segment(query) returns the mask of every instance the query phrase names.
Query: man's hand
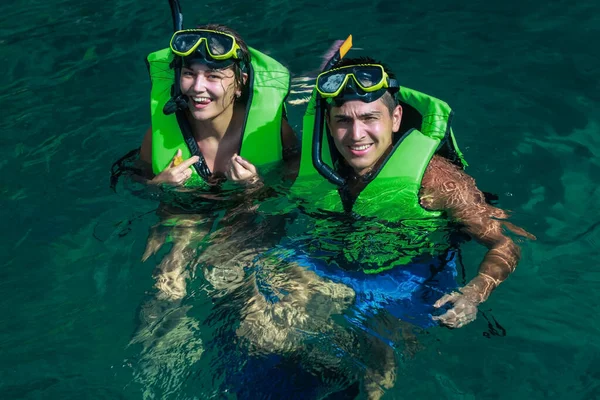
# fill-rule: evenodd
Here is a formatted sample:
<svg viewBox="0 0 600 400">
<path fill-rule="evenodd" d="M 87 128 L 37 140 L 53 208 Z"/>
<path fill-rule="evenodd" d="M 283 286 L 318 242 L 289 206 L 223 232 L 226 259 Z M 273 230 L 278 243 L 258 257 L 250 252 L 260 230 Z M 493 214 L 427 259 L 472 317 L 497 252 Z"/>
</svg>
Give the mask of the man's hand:
<svg viewBox="0 0 600 400">
<path fill-rule="evenodd" d="M 182 159 L 182 153 L 181 149 L 178 149 L 169 166 L 149 182 L 152 184 L 165 184 L 171 186 L 181 186 L 192 176 L 192 170 L 190 167 L 195 163 L 199 161 L 199 156 L 194 156 L 184 161 Z"/>
<path fill-rule="evenodd" d="M 470 292 L 469 287 L 463 287 L 459 292 L 455 292 L 445 295 L 434 304 L 434 307 L 439 308 L 448 303 L 452 303 L 453 307 L 443 314 L 439 316 L 433 316 L 432 319 L 435 320 L 440 321 L 441 324 L 450 328 L 459 328 L 475 320 L 477 315 L 479 302 Z"/>
<path fill-rule="evenodd" d="M 227 179 L 234 182 L 248 184 L 252 185 L 258 182 L 260 179 L 258 175 L 256 167 L 248 161 L 244 159 L 240 156 L 235 153 L 230 160 L 226 173 Z"/>
</svg>

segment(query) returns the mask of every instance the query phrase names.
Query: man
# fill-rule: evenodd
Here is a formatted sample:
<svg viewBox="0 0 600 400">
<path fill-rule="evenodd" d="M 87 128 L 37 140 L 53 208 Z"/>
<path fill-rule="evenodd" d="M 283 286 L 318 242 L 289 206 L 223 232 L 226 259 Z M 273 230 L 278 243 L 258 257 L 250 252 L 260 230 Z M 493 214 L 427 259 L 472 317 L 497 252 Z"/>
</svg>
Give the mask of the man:
<svg viewBox="0 0 600 400">
<path fill-rule="evenodd" d="M 318 76 L 314 95 L 305 116 L 300 173 L 293 190 L 300 197 L 312 197 L 307 208 L 346 216 L 370 227 L 352 244 L 346 238 L 337 251 L 347 253 L 343 260 L 336 259 L 335 263 L 346 269 L 362 270 L 362 277 L 351 271 L 355 291 L 374 286 L 363 277 L 402 271 L 417 263 L 433 265 L 423 257 L 444 258 L 443 241 L 447 250 L 452 247 L 447 240 L 431 240 L 435 230 L 451 231 L 453 226 L 488 248 L 476 276 L 460 289 L 443 295 L 444 287 L 432 307 L 441 311 L 430 319 L 452 328 L 459 328 L 476 319 L 478 305 L 487 300 L 492 291 L 513 272 L 520 257 L 520 248 L 511 238 L 503 233 L 503 226 L 519 235 L 534 238 L 530 234 L 506 221 L 508 213 L 487 203 L 484 195 L 477 187 L 473 178 L 462 171 L 466 163 L 457 147 L 450 125 L 452 113 L 447 104 L 430 96 L 399 86 L 391 72 L 379 62 L 369 58 L 343 60 Z M 409 239 L 389 240 L 394 223 L 400 236 L 406 235 L 407 225 L 418 230 Z M 312 266 L 318 274 L 336 281 L 336 277 L 322 268 Z M 323 245 L 317 245 L 308 251 L 323 253 Z M 453 255 L 445 252 L 445 261 L 453 261 Z M 362 249 L 353 251 L 349 248 L 363 245 Z M 348 282 L 348 276 L 344 276 L 339 282 Z M 386 302 L 393 296 L 388 291 Z M 343 267 L 354 263 L 359 267 Z M 326 129 L 319 120 L 326 120 Z M 407 310 L 395 311 L 404 315 Z M 394 283 L 403 278 L 396 276 Z"/>
<path fill-rule="evenodd" d="M 253 301 L 236 331 L 261 353 L 266 351 L 284 354 L 305 353 L 323 369 L 344 375 L 346 360 L 364 367 L 361 383 L 368 398 L 377 400 L 395 381 L 395 351 L 402 343 L 409 356 L 416 349 L 412 326 L 429 327 L 439 324 L 457 329 L 476 319 L 478 307 L 515 268 L 520 256 L 520 248 L 503 231 L 503 226 L 521 236 L 534 237 L 506 220 L 508 213 L 490 205 L 471 177 L 463 172 L 464 161 L 450 128 L 451 110 L 447 104 L 430 96 L 399 86 L 391 72 L 380 63 L 368 58 L 343 60 L 319 75 L 304 120 L 300 169 L 291 193 L 300 203 L 299 211 L 289 218 L 285 238 L 256 273 L 256 280 L 270 283 L 257 291 L 257 298 L 276 298 L 269 301 Z M 477 275 L 461 288 L 456 290 L 456 232 L 468 235 L 488 248 Z M 343 314 L 351 325 L 341 322 L 334 314 Z"/>
</svg>

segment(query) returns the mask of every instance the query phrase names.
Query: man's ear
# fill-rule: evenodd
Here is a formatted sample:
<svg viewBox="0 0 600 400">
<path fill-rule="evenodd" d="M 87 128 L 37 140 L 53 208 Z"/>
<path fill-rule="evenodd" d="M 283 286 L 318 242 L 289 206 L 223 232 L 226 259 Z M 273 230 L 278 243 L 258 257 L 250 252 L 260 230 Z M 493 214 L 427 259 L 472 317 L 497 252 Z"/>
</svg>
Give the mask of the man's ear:
<svg viewBox="0 0 600 400">
<path fill-rule="evenodd" d="M 398 132 L 400 127 L 402 116 L 402 107 L 398 104 L 393 111 L 392 114 L 393 130 L 391 131 L 395 132 Z"/>
</svg>

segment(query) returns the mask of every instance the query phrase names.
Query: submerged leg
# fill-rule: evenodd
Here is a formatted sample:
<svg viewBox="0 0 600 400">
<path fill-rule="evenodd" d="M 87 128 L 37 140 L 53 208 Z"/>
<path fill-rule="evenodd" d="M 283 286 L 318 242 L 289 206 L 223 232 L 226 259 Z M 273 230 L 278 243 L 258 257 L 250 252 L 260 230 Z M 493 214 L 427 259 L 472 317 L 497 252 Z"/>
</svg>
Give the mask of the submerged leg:
<svg viewBox="0 0 600 400">
<path fill-rule="evenodd" d="M 368 350 L 368 364 L 364 379 L 364 389 L 367 395 L 368 399 L 377 400 L 388 390 L 394 386 L 396 378 L 396 368 L 395 353 L 392 347 L 377 338 L 370 336 L 368 339 L 369 343 Z"/>
<path fill-rule="evenodd" d="M 324 279 L 306 268 L 296 264 L 289 264 L 283 269 L 281 265 L 269 266 L 264 264 L 265 271 L 259 271 L 268 278 L 269 290 L 274 294 L 269 301 L 258 288 L 245 309 L 240 326 L 237 331 L 238 335 L 248 340 L 249 344 L 258 351 L 279 352 L 290 352 L 302 347 L 307 334 L 326 331 L 332 325 L 331 316 L 340 313 L 351 304 L 354 298 L 354 291 L 347 286 Z M 254 276 L 255 282 L 258 277 Z"/>
</svg>

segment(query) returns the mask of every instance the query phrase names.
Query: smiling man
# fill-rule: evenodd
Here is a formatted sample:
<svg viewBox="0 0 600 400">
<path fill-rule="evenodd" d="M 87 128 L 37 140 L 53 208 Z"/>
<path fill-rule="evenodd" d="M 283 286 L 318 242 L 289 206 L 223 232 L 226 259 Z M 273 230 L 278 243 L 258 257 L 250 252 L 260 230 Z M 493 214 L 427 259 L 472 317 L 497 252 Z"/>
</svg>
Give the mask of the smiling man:
<svg viewBox="0 0 600 400">
<path fill-rule="evenodd" d="M 302 160 L 294 191 L 297 196 L 306 200 L 305 211 L 328 212 L 328 222 L 317 223 L 310 242 L 300 253 L 320 256 L 305 263 L 322 277 L 350 285 L 356 293 L 356 303 L 360 309 L 386 310 L 394 316 L 424 327 L 439 323 L 452 328 L 462 327 L 476 318 L 479 304 L 485 301 L 493 290 L 514 271 L 520 256 L 520 247 L 504 232 L 506 228 L 522 236 L 533 238 L 530 234 L 506 221 L 508 214 L 503 210 L 490 205 L 471 177 L 463 171 L 466 164 L 457 146 L 450 126 L 452 111 L 446 103 L 425 94 L 399 86 L 392 72 L 379 62 L 369 58 L 343 60 L 318 76 L 315 91 L 304 120 Z M 456 241 L 452 240 L 460 231 L 488 248 L 477 275 L 461 288 L 456 285 Z M 361 298 L 381 300 L 379 305 L 369 301 L 361 303 Z M 334 229 L 330 220 L 338 218 Z"/>
<path fill-rule="evenodd" d="M 398 131 L 402 115 L 402 108 L 395 105 L 391 95 L 387 94 L 384 99 L 370 103 L 365 103 L 361 101 L 349 101 L 331 109 L 328 115 L 328 124 L 335 146 L 340 154 L 357 175 L 363 176 L 373 169 L 378 160 L 392 148 L 392 132 Z"/>
<path fill-rule="evenodd" d="M 522 236 L 533 237 L 507 221 L 507 212 L 489 204 L 470 176 L 463 172 L 465 164 L 450 127 L 452 111 L 446 103 L 425 94 L 399 86 L 393 74 L 380 63 L 368 58 L 343 60 L 319 75 L 303 121 L 302 149 L 299 174 L 290 191 L 300 206 L 292 210 L 285 238 L 268 257 L 277 267 L 255 272 L 257 281 L 266 282 L 258 291 L 263 298 L 253 302 L 236 333 L 252 343 L 253 348 L 283 354 L 310 353 L 310 359 L 319 360 L 320 369 L 346 374 L 338 360 L 350 358 L 365 371 L 360 378 L 361 389 L 369 399 L 379 399 L 395 382 L 395 351 L 402 347 L 409 357 L 417 347 L 413 327 L 430 328 L 437 325 L 458 328 L 476 319 L 479 304 L 514 270 L 520 257 L 520 247 L 504 232 L 504 227 Z M 459 238 L 466 234 L 488 248 L 475 277 L 459 289 L 456 279 Z M 336 314 L 342 314 L 348 323 L 341 323 Z M 331 344 L 335 355 L 328 353 Z"/>
</svg>

